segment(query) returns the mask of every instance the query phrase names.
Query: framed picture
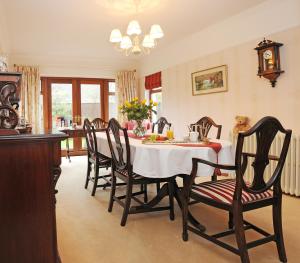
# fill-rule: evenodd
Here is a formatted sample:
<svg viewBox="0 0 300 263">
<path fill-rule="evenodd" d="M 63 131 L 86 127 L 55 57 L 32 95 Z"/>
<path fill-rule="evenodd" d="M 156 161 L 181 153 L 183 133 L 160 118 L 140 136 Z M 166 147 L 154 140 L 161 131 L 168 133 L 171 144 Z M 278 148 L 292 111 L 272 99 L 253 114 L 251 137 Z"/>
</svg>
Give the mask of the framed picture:
<svg viewBox="0 0 300 263">
<path fill-rule="evenodd" d="M 228 90 L 227 85 L 227 66 L 225 65 L 221 65 L 223 66 L 220 66 L 204 70 L 192 73 L 192 90 L 193 96 L 219 92 L 223 92 Z"/>
</svg>

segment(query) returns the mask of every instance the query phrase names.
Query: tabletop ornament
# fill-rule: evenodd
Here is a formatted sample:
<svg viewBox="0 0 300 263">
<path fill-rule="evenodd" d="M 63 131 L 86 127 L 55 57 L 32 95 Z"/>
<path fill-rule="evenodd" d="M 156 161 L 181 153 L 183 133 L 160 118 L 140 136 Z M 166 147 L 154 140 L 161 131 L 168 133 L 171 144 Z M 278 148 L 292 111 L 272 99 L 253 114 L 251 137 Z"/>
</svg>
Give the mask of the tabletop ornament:
<svg viewBox="0 0 300 263">
<path fill-rule="evenodd" d="M 141 101 L 138 100 L 138 98 L 134 98 L 130 101 L 125 101 L 125 103 L 124 104 L 119 106 L 119 109 L 121 113 L 127 117 L 128 121 L 134 121 L 135 123 L 134 130 L 133 128 L 133 133 L 138 137 L 143 137 L 146 133 L 146 128 L 143 124 L 143 121 L 150 118 L 153 111 L 156 115 L 156 111 L 152 109 L 154 108 L 152 107 L 157 106 L 157 103 L 152 100 L 149 101 L 149 104 L 147 104 L 145 99 Z"/>
</svg>

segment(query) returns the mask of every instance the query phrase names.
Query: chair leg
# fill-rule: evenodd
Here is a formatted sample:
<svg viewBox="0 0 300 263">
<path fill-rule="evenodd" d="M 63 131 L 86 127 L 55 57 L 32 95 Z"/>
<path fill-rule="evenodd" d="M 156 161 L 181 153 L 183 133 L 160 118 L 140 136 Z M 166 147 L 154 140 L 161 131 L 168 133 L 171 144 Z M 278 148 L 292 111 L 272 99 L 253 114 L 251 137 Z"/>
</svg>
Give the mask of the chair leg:
<svg viewBox="0 0 300 263">
<path fill-rule="evenodd" d="M 273 223 L 274 231 L 276 239 L 276 243 L 279 257 L 281 262 L 287 262 L 287 260 L 284 243 L 282 227 L 282 201 L 280 197 L 279 200 L 274 204 L 273 205 Z"/>
<path fill-rule="evenodd" d="M 229 216 L 228 227 L 229 229 L 233 229 L 234 225 L 233 220 L 233 213 L 231 212 L 229 212 Z"/>
<path fill-rule="evenodd" d="M 169 199 L 170 211 L 170 220 L 172 220 L 172 222 L 175 218 L 174 211 L 174 183 L 172 179 L 170 182 L 168 182 Z"/>
<path fill-rule="evenodd" d="M 88 158 L 87 171 L 87 173 L 85 185 L 85 189 L 87 189 L 89 181 L 91 169 L 91 164 Z"/>
<path fill-rule="evenodd" d="M 110 199 L 109 203 L 108 212 L 111 212 L 113 207 L 114 202 L 114 198 L 116 189 L 116 178 L 113 172 L 112 173 L 111 188 Z"/>
<path fill-rule="evenodd" d="M 211 181 L 214 181 L 212 182 L 217 181 L 217 174 L 215 170 L 214 171 L 214 172 L 212 176 Z"/>
<path fill-rule="evenodd" d="M 182 218 L 183 228 L 182 237 L 183 241 L 188 241 L 188 206 L 189 200 L 186 200 L 185 196 L 182 201 L 182 208 L 181 206 L 182 214 Z"/>
<path fill-rule="evenodd" d="M 126 192 L 125 205 L 121 221 L 121 226 L 125 226 L 126 224 L 127 219 L 129 212 L 131 202 L 132 194 L 132 186 L 133 188 L 132 182 L 127 182 L 127 188 Z"/>
<path fill-rule="evenodd" d="M 156 183 L 157 193 L 159 192 L 160 188 L 160 183 L 158 183 L 160 182 Z"/>
<path fill-rule="evenodd" d="M 95 194 L 98 182 L 99 172 L 99 165 L 96 163 L 94 167 L 94 176 L 95 174 L 94 179 L 94 183 L 92 193 L 92 194 L 90 195 L 95 196 Z"/>
<path fill-rule="evenodd" d="M 234 206 L 233 216 L 233 220 L 235 228 L 235 232 L 236 240 L 239 250 L 239 252 L 241 260 L 242 263 L 250 263 L 250 261 L 247 248 L 246 245 L 246 241 L 244 227 L 244 223 L 243 218 L 242 209 L 238 204 L 235 208 Z"/>
<path fill-rule="evenodd" d="M 144 203 L 147 203 L 148 201 L 147 186 L 147 184 L 145 184 L 143 185 L 144 197 Z"/>
<path fill-rule="evenodd" d="M 66 146 L 67 150 L 66 157 L 69 161 L 70 162 L 71 162 L 70 155 L 69 140 L 69 138 L 67 138 L 66 141 Z"/>
</svg>

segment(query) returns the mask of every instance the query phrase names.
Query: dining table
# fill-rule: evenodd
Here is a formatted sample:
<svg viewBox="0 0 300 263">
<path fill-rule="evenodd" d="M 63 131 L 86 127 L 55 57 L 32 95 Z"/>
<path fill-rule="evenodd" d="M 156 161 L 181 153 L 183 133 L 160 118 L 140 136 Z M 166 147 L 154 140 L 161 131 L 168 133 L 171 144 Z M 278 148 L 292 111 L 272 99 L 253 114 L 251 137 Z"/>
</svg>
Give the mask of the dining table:
<svg viewBox="0 0 300 263">
<path fill-rule="evenodd" d="M 179 174 L 190 174 L 192 167 L 192 158 L 200 158 L 215 163 L 230 165 L 234 164 L 234 150 L 231 142 L 226 140 L 211 139 L 209 143 L 198 142 L 198 143 L 185 142 L 180 139 L 170 143 L 163 143 L 159 142 L 155 143 L 144 143 L 143 138 L 135 137 L 134 135 L 129 133 L 129 139 L 131 154 L 131 159 L 133 167 L 133 172 L 151 178 L 167 178 Z M 99 152 L 108 157 L 111 156 L 106 133 L 104 132 L 96 132 L 97 141 Z M 211 176 L 215 169 L 201 163 L 198 168 L 198 176 Z M 125 139 L 123 142 L 125 147 Z M 219 144 L 219 148 L 215 147 Z"/>
<path fill-rule="evenodd" d="M 131 160 L 133 169 L 133 172 L 149 178 L 170 178 L 179 175 L 182 177 L 190 175 L 192 168 L 192 158 L 200 158 L 215 163 L 230 165 L 234 164 L 234 151 L 232 143 L 228 140 L 212 139 L 207 143 L 201 142 L 194 143 L 177 139 L 167 142 L 157 142 L 145 141 L 145 138 L 140 138 L 131 133 L 128 133 L 129 139 Z M 108 157 L 111 157 L 107 136 L 105 132 L 96 132 L 98 151 L 102 154 Z M 214 172 L 214 168 L 204 164 L 199 164 L 198 169 L 197 176 L 212 176 Z M 159 203 L 162 198 L 168 195 L 168 188 L 166 185 L 161 188 L 156 197 L 147 204 L 153 206 Z M 182 193 L 175 180 L 175 197 L 180 207 L 181 207 Z M 190 215 L 189 214 L 190 222 L 202 231 L 205 229 L 199 222 Z M 124 136 L 121 136 L 121 143 L 125 146 L 125 140 Z M 221 172 L 227 172 L 222 170 Z"/>
</svg>

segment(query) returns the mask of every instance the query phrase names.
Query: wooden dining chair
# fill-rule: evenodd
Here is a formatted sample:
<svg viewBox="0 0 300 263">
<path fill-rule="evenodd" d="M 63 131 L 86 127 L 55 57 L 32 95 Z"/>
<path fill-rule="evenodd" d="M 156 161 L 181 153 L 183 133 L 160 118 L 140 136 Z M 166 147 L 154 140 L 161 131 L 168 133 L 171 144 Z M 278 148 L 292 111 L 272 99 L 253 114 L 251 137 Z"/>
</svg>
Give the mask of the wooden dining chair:
<svg viewBox="0 0 300 263">
<path fill-rule="evenodd" d="M 198 120 L 196 123 L 190 124 L 190 128 L 192 128 L 193 125 L 199 125 L 198 130 L 197 130 L 200 134 L 200 126 L 204 127 L 205 133 L 203 135 L 204 137 L 208 137 L 208 135 L 211 129 L 211 127 L 215 127 L 217 130 L 216 139 L 220 139 L 222 129 L 222 125 L 219 125 L 214 122 L 210 117 L 205 116 Z"/>
<path fill-rule="evenodd" d="M 171 123 L 169 123 L 165 117 L 161 117 L 156 121 L 158 122 L 153 123 L 152 128 L 152 133 L 154 133 L 156 124 L 157 126 L 157 132 L 158 134 L 162 134 L 165 126 L 167 126 L 169 128 L 171 127 Z"/>
<path fill-rule="evenodd" d="M 200 128 L 200 126 L 204 127 L 204 132 L 203 136 L 206 137 L 208 137 L 208 135 L 211 129 L 211 127 L 215 127 L 217 130 L 216 137 L 214 138 L 219 139 L 220 139 L 222 129 L 222 125 L 219 125 L 214 122 L 210 117 L 205 116 L 198 120 L 196 123 L 190 124 L 190 129 L 192 129 L 192 126 L 195 125 L 199 125 L 197 130 L 199 133 L 199 134 L 201 133 Z M 219 170 L 217 169 L 215 169 L 213 174 L 211 178 L 213 180 L 211 181 L 216 181 L 217 179 L 218 174 L 220 174 Z"/>
<path fill-rule="evenodd" d="M 157 124 L 157 132 L 158 134 L 162 134 L 165 126 L 168 126 L 166 127 L 170 128 L 172 124 L 168 122 L 166 118 L 165 117 L 161 117 L 156 121 L 158 122 L 153 123 L 152 128 L 152 133 L 156 132 L 155 131 L 155 127 Z M 157 188 L 157 192 L 159 192 L 160 188 L 160 183 L 157 183 L 156 188 Z"/>
<path fill-rule="evenodd" d="M 96 118 L 94 119 L 93 119 L 91 123 L 92 123 L 93 126 L 97 129 L 102 129 L 107 128 L 108 123 L 107 122 L 100 118 Z"/>
<path fill-rule="evenodd" d="M 289 147 L 292 131 L 284 129 L 280 122 L 275 117 L 266 117 L 262 119 L 253 127 L 245 133 L 239 133 L 238 138 L 234 166 L 215 164 L 201 159 L 193 158 L 192 162 L 193 164 L 191 175 L 185 177 L 183 192 L 183 240 L 188 241 L 188 231 L 191 231 L 208 240 L 240 256 L 242 263 L 249 263 L 248 249 L 264 244 L 271 241 L 276 242 L 279 257 L 282 262 L 287 262 L 282 229 L 282 201 L 281 176 L 287 154 Z M 209 235 L 196 229 L 188 224 L 188 206 L 190 197 L 205 204 L 224 210 L 229 211 L 229 230 L 217 234 Z M 213 182 L 206 182 L 196 185 L 192 184 L 196 176 L 199 163 L 222 169 L 233 170 L 236 174 L 236 179 L 221 180 Z M 248 222 L 243 219 L 243 212 L 265 207 L 272 206 L 274 234 L 269 234 L 264 230 Z M 285 135 L 279 157 L 271 156 L 269 154 L 270 147 L 278 131 Z M 255 153 L 247 153 L 243 151 L 244 139 L 252 135 L 256 135 L 257 143 L 257 148 Z M 254 174 L 254 178 L 252 182 L 245 182 L 244 174 L 248 166 L 248 157 L 254 158 L 252 165 Z M 265 237 L 246 243 L 245 231 L 251 228 Z M 277 160 L 277 165 L 270 179 L 266 180 L 264 176 L 265 172 L 270 160 Z M 235 234 L 237 244 L 236 248 L 218 239 L 231 234 Z"/>
<path fill-rule="evenodd" d="M 89 181 L 93 181 L 93 187 L 91 195 L 94 196 L 96 191 L 96 187 L 101 187 L 105 189 L 106 187 L 111 185 L 110 178 L 111 180 L 111 173 L 104 175 L 99 175 L 99 169 L 104 168 L 107 170 L 111 165 L 111 159 L 104 155 L 100 153 L 98 147 L 96 137 L 95 128 L 88 119 L 85 118 L 83 128 L 85 135 L 86 139 L 87 151 L 87 162 L 88 160 L 87 168 L 87 172 L 85 185 L 85 189 L 88 187 Z M 92 177 L 90 174 L 92 169 L 92 165 L 94 165 L 94 174 Z M 98 180 L 101 179 L 106 183 L 98 184 Z M 105 131 L 105 129 L 102 130 Z"/>
<path fill-rule="evenodd" d="M 159 211 L 166 210 L 170 210 L 170 219 L 174 220 L 174 196 L 173 191 L 174 181 L 174 177 L 168 178 L 147 178 L 133 172 L 133 167 L 131 163 L 131 152 L 127 130 L 126 128 L 122 128 L 116 119 L 112 118 L 108 123 L 108 127 L 106 131 L 110 150 L 112 159 L 112 182 L 111 193 L 108 210 L 111 213 L 115 201 L 124 208 L 120 226 L 125 226 L 129 214 L 133 214 L 145 212 Z M 159 182 L 167 182 L 169 187 L 168 193 L 169 195 L 169 206 L 157 207 L 151 208 L 150 203 L 147 203 L 147 188 L 141 187 L 141 190 L 137 192 L 133 192 L 133 186 L 136 185 L 144 186 L 150 184 L 154 184 Z M 117 178 L 126 184 L 126 195 L 120 196 L 116 195 L 116 185 Z M 131 206 L 132 199 L 141 205 L 141 207 Z M 143 202 L 135 196 L 144 194 L 144 202 Z"/>
</svg>

